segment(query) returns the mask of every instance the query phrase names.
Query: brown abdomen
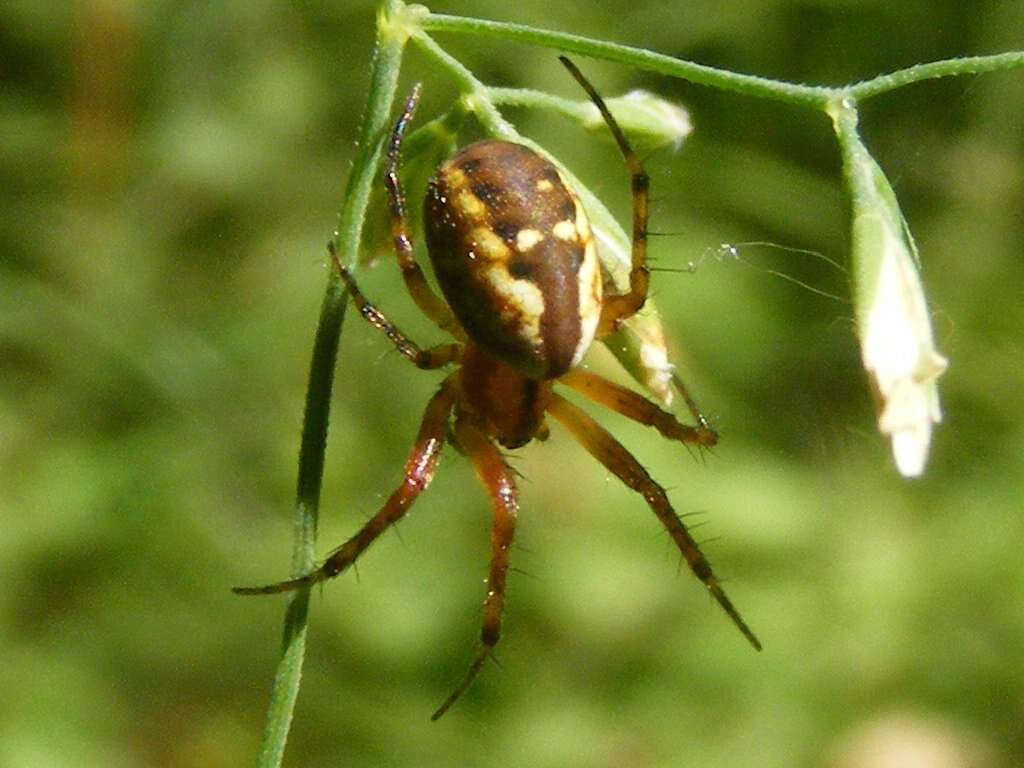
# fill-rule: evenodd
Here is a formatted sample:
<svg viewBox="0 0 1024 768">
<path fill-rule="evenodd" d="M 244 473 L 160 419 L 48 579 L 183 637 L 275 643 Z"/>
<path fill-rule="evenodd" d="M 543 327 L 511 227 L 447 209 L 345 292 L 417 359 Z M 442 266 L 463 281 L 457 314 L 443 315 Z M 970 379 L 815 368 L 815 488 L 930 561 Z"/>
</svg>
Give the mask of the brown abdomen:
<svg viewBox="0 0 1024 768">
<path fill-rule="evenodd" d="M 464 148 L 439 168 L 428 187 L 425 209 L 425 230 L 429 255 L 442 290 L 462 326 L 476 343 L 526 377 L 537 379 L 556 378 L 578 363 L 593 339 L 601 304 L 601 280 L 593 238 L 582 206 L 552 164 L 525 146 L 501 141 L 481 141 Z"/>
</svg>

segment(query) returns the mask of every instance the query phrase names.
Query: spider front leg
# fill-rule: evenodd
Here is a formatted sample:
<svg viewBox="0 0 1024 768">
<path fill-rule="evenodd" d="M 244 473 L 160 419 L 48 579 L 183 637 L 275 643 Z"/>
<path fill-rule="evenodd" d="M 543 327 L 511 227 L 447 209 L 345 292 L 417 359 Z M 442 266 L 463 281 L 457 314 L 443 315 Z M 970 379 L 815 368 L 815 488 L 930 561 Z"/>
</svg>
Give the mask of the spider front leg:
<svg viewBox="0 0 1024 768">
<path fill-rule="evenodd" d="M 509 553 L 514 534 L 518 508 L 518 498 L 512 470 L 507 466 L 498 450 L 484 434 L 463 419 L 458 419 L 455 425 L 456 440 L 470 460 L 491 498 L 495 511 L 491 537 L 491 557 L 487 596 L 484 603 L 480 646 L 468 671 L 455 689 L 430 718 L 436 721 L 455 703 L 477 676 L 499 640 L 504 606 L 506 581 L 509 564 Z"/>
<path fill-rule="evenodd" d="M 449 363 L 457 361 L 461 355 L 462 347 L 458 344 L 442 344 L 424 350 L 401 331 L 374 305 L 368 301 L 349 270 L 341 264 L 332 243 L 328 243 L 328 249 L 334 266 L 363 318 L 383 332 L 401 354 L 421 369 L 428 370 L 439 368 Z"/>
<path fill-rule="evenodd" d="M 399 174 L 399 164 L 403 139 L 407 126 L 412 120 L 421 90 L 421 84 L 416 84 L 406 100 L 403 111 L 396 121 L 389 140 L 384 172 L 384 181 L 389 198 L 392 237 L 398 264 L 407 289 L 420 310 L 440 327 L 460 339 L 464 339 L 464 334 L 449 307 L 431 288 L 413 254 L 413 248 L 409 233 L 408 219 L 405 204 L 405 198 Z"/>
<path fill-rule="evenodd" d="M 649 208 L 649 177 L 614 117 L 597 91 L 570 59 L 560 55 L 560 60 L 587 93 L 603 117 L 625 161 L 630 174 L 633 200 L 632 229 L 632 247 L 629 291 L 624 294 L 605 296 L 596 333 L 598 339 L 615 332 L 623 322 L 642 308 L 647 299 L 650 273 L 647 263 L 647 247 Z"/>
<path fill-rule="evenodd" d="M 715 434 L 715 441 L 717 444 L 717 434 L 713 429 L 695 401 L 682 379 L 676 372 L 672 372 L 672 379 L 673 384 L 683 399 L 692 417 L 702 429 L 708 430 Z"/>
<path fill-rule="evenodd" d="M 685 425 L 679 422 L 674 415 L 662 409 L 639 394 L 627 388 L 614 383 L 596 374 L 580 369 L 573 369 L 558 380 L 591 400 L 619 413 L 636 422 L 653 427 L 666 438 L 689 444 L 695 444 L 701 447 L 711 447 L 718 443 L 718 434 L 703 422 L 696 426 Z"/>
<path fill-rule="evenodd" d="M 561 423 L 588 452 L 629 487 L 641 494 L 670 535 L 693 572 L 704 585 L 755 649 L 761 650 L 761 644 L 727 596 L 698 545 L 672 507 L 663 488 L 658 485 L 638 461 L 609 433 L 594 420 L 559 395 L 553 394 L 548 411 Z"/>
<path fill-rule="evenodd" d="M 405 466 L 402 484 L 391 495 L 380 510 L 353 536 L 330 554 L 318 568 L 305 576 L 265 586 L 233 588 L 233 593 L 245 595 L 278 593 L 310 586 L 334 577 L 345 570 L 390 526 L 402 518 L 416 499 L 429 485 L 433 477 L 444 443 L 449 416 L 456 397 L 457 385 L 454 373 L 444 381 L 427 406 L 417 438 Z"/>
</svg>

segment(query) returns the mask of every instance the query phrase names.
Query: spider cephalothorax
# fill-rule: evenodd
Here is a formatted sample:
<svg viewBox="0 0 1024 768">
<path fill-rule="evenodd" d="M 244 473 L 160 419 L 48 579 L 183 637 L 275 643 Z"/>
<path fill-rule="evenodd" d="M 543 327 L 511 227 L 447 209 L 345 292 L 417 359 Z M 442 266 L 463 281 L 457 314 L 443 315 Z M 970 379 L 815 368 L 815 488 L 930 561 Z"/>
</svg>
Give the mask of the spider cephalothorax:
<svg viewBox="0 0 1024 768">
<path fill-rule="evenodd" d="M 499 639 L 510 550 L 519 506 L 514 476 L 495 443 L 513 449 L 547 434 L 546 418 L 549 414 L 607 469 L 644 497 L 694 572 L 756 649 L 761 645 L 731 603 L 698 546 L 670 504 L 664 490 L 610 433 L 553 389 L 559 383 L 638 422 L 654 427 L 667 438 L 703 446 L 715 444 L 717 436 L 699 416 L 697 426 L 688 426 L 636 393 L 577 367 L 594 339 L 607 336 L 645 304 L 649 273 L 646 263 L 648 177 L 603 101 L 568 58 L 561 59 L 600 110 L 630 169 L 633 194 L 633 242 L 629 292 L 605 294 L 594 239 L 584 210 L 573 190 L 550 160 L 521 144 L 492 140 L 473 143 L 442 164 L 429 183 L 424 214 L 428 252 L 447 303 L 434 294 L 412 254 L 403 193 L 398 174 L 402 140 L 418 100 L 419 86 L 413 89 L 390 137 L 385 173 L 397 259 L 408 290 L 423 312 L 458 341 L 423 349 L 410 340 L 364 297 L 354 279 L 331 250 L 332 260 L 362 316 L 385 333 L 402 355 L 424 370 L 457 364 L 428 403 L 402 482 L 372 519 L 307 576 L 267 586 L 235 589 L 240 594 L 268 594 L 306 587 L 344 572 L 379 535 L 402 516 L 431 481 L 445 440 L 450 435 L 469 458 L 490 496 L 495 511 L 491 557 L 480 647 L 465 677 L 432 717 L 440 717 L 472 682 Z"/>
</svg>

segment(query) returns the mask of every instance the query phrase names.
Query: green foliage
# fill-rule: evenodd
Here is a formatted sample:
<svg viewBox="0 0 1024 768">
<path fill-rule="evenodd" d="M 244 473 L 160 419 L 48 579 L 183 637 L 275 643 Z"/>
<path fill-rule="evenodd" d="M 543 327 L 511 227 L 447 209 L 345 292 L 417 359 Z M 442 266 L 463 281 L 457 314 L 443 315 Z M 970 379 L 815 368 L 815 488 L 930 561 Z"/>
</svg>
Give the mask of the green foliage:
<svg viewBox="0 0 1024 768">
<path fill-rule="evenodd" d="M 677 563 L 642 501 L 613 483 L 558 431 L 514 460 L 526 479 L 515 564 L 533 576 L 513 575 L 500 659 L 442 722 L 427 721 L 474 650 L 490 513 L 466 463 L 452 451 L 401 532 L 376 544 L 353 576 L 328 584 L 312 601 L 306 668 L 286 763 L 297 765 L 818 765 L 841 761 L 871 734 L 970 751 L 979 766 L 1024 762 L 1024 633 L 1020 456 L 1024 454 L 1021 224 L 1024 102 L 1020 72 L 923 83 L 861 106 L 861 130 L 891 182 L 920 248 L 939 349 L 950 359 L 928 473 L 910 484 L 897 476 L 878 436 L 857 353 L 851 307 L 770 277 L 771 270 L 845 297 L 845 278 L 821 260 L 762 246 L 738 246 L 740 260 L 720 259 L 719 244 L 769 240 L 843 261 L 849 249 L 839 154 L 820 114 L 683 84 L 629 67 L 586 63 L 587 72 L 608 95 L 640 87 L 688 105 L 696 130 L 678 154 L 663 149 L 652 155 L 655 230 L 682 234 L 653 239 L 655 267 L 696 273 L 655 272 L 654 289 L 674 355 L 724 440 L 706 464 L 615 416 L 601 417 L 671 490 L 678 509 L 705 515 L 709 554 L 767 647 L 754 655 Z M 339 295 L 322 302 L 324 248 L 345 176 L 374 165 L 367 132 L 388 110 L 361 124 L 368 91 L 390 101 L 390 87 L 369 82 L 374 6 L 232 3 L 207 6 L 9 3 L 0 13 L 6 84 L 0 99 L 0 465 L 0 560 L 9 585 L 0 601 L 1 752 L 9 765 L 250 766 L 259 750 L 283 601 L 234 598 L 229 586 L 284 577 L 310 342 L 318 306 L 340 324 Z M 732 70 L 803 82 L 847 82 L 914 63 L 1017 47 L 1024 18 L 1016 4 L 772 2 L 659 4 L 624 15 L 620 4 L 517 4 L 515 21 L 635 45 Z M 365 323 L 349 322 L 337 368 L 317 553 L 347 537 L 394 485 L 435 377 L 410 370 Z M 615 149 L 549 112 L 512 111 L 518 130 L 553 150 L 625 221 L 629 190 Z M 483 81 L 580 97 L 553 56 L 536 47 L 442 32 L 430 33 Z M 440 341 L 407 300 L 390 262 L 360 274 L 365 290 L 419 340 Z M 415 79 L 427 86 L 419 125 L 449 110 L 457 92 L 431 55 L 410 48 L 400 94 Z M 351 258 L 368 187 L 347 196 L 337 244 Z M 508 19 L 507 3 L 434 9 Z M 299 500 L 315 510 L 320 476 L 307 465 Z M 311 516 L 298 515 L 306 535 L 292 568 L 310 560 Z M 608 355 L 595 354 L 594 366 L 615 372 Z M 794 104 L 819 104 L 811 87 Z"/>
</svg>

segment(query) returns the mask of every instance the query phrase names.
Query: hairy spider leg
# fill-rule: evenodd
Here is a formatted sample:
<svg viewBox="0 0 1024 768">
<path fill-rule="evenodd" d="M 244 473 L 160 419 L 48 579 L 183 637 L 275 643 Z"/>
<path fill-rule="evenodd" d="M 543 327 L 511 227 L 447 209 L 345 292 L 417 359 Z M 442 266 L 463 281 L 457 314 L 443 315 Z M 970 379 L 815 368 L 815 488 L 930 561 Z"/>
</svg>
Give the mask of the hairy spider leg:
<svg viewBox="0 0 1024 768">
<path fill-rule="evenodd" d="M 406 129 L 413 117 L 421 91 L 421 84 L 416 83 L 406 100 L 403 111 L 396 121 L 389 140 L 384 171 L 384 182 L 388 193 L 392 236 L 398 264 L 407 289 L 420 310 L 442 329 L 463 340 L 465 335 L 448 305 L 432 290 L 421 268 L 413 255 L 413 246 L 410 238 L 404 192 L 399 175 L 401 148 Z"/>
<path fill-rule="evenodd" d="M 414 342 L 399 329 L 373 304 L 367 300 L 350 271 L 340 263 L 332 243 L 328 243 L 328 249 L 334 265 L 346 286 L 351 297 L 362 317 L 385 334 L 402 356 L 409 360 L 420 369 L 427 370 L 437 369 L 449 363 L 459 361 L 463 347 L 459 344 L 443 344 L 424 349 Z"/>
<path fill-rule="evenodd" d="M 505 462 L 497 448 L 482 432 L 463 418 L 458 418 L 454 427 L 456 441 L 473 464 L 477 474 L 490 496 L 494 509 L 494 518 L 491 536 L 491 555 L 487 595 L 483 607 L 483 619 L 479 649 L 463 679 L 432 716 L 431 720 L 437 720 L 456 702 L 477 676 L 499 640 L 505 599 L 506 578 L 509 566 L 510 549 L 514 534 L 518 508 L 518 500 L 513 471 Z"/>
<path fill-rule="evenodd" d="M 712 446 L 718 443 L 718 434 L 711 426 L 687 388 L 681 377 L 678 373 L 673 372 L 671 378 L 673 384 L 683 399 L 685 404 L 693 419 L 696 421 L 699 428 L 713 435 L 714 439 L 705 445 Z"/>
<path fill-rule="evenodd" d="M 605 296 L 603 302 L 596 334 L 597 338 L 602 338 L 617 330 L 623 321 L 629 318 L 642 308 L 647 299 L 650 273 L 647 263 L 647 246 L 649 207 L 649 178 L 623 132 L 602 98 L 573 62 L 563 55 L 560 60 L 587 93 L 602 115 L 623 156 L 630 174 L 633 202 L 632 225 L 633 233 L 629 292 L 622 294 Z"/>
<path fill-rule="evenodd" d="M 601 316 L 597 331 L 597 337 L 602 338 L 617 330 L 622 321 L 636 313 L 646 303 L 650 271 L 647 265 L 647 245 L 649 210 L 649 178 L 617 122 L 602 98 L 573 62 L 563 55 L 559 59 L 584 89 L 601 113 L 626 162 L 630 174 L 633 199 L 632 225 L 633 229 L 630 282 L 630 290 L 627 294 L 606 296 L 603 303 Z M 702 433 L 701 447 L 717 444 L 717 435 L 701 411 L 681 378 L 673 373 L 672 381 Z"/>
<path fill-rule="evenodd" d="M 689 532 L 672 507 L 663 488 L 658 485 L 638 461 L 608 432 L 590 417 L 559 395 L 554 394 L 547 411 L 567 429 L 588 452 L 629 487 L 641 494 L 670 535 L 693 572 L 704 585 L 755 649 L 762 650 L 760 642 L 735 608 L 714 574 L 710 564 Z"/>
<path fill-rule="evenodd" d="M 577 368 L 562 376 L 559 381 L 591 400 L 621 414 L 634 421 L 654 428 L 664 437 L 684 443 L 707 447 L 717 444 L 717 434 L 707 426 L 691 426 L 680 423 L 673 414 L 662 409 L 639 394 L 589 371 Z"/>
<path fill-rule="evenodd" d="M 331 553 L 317 569 L 302 577 L 264 586 L 233 588 L 236 594 L 249 595 L 278 593 L 302 588 L 330 579 L 347 569 L 385 530 L 404 516 L 418 496 L 428 487 L 434 475 L 445 440 L 449 416 L 457 395 L 458 388 L 454 373 L 445 379 L 426 407 L 418 435 L 405 465 L 402 483 L 391 495 L 380 510 L 354 535 Z"/>
</svg>

